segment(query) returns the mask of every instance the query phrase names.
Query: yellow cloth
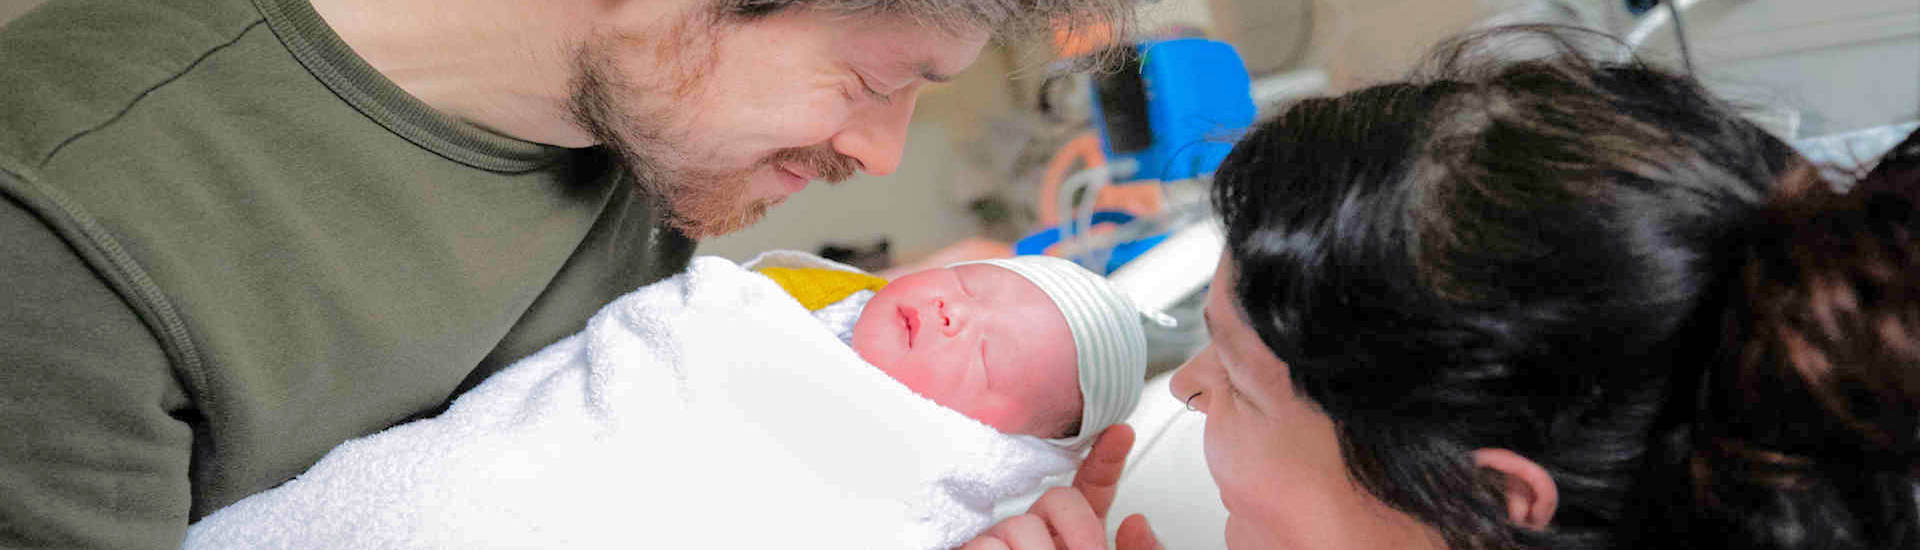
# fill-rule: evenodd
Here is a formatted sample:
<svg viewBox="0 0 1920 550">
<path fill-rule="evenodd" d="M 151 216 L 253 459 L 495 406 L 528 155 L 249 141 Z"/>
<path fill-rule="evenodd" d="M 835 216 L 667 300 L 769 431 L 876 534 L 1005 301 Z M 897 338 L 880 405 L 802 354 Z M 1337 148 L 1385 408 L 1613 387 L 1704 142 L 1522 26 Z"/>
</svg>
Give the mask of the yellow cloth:
<svg viewBox="0 0 1920 550">
<path fill-rule="evenodd" d="M 842 300 L 861 290 L 872 290 L 876 292 L 888 283 L 885 279 L 868 274 L 825 268 L 797 268 L 765 267 L 755 270 L 772 279 L 810 311 L 815 311 Z"/>
</svg>

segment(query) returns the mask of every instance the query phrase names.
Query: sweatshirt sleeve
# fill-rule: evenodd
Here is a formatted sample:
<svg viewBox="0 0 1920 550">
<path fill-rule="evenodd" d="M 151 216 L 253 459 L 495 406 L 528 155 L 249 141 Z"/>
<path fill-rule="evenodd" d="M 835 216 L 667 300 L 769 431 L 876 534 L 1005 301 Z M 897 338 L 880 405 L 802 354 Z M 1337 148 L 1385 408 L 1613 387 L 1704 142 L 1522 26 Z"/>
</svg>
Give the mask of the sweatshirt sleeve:
<svg viewBox="0 0 1920 550">
<path fill-rule="evenodd" d="M 158 343 L 130 307 L 35 214 L 0 193 L 0 548 L 178 548 L 186 527 L 190 504 L 189 466 L 193 442 L 189 402 Z"/>
</svg>

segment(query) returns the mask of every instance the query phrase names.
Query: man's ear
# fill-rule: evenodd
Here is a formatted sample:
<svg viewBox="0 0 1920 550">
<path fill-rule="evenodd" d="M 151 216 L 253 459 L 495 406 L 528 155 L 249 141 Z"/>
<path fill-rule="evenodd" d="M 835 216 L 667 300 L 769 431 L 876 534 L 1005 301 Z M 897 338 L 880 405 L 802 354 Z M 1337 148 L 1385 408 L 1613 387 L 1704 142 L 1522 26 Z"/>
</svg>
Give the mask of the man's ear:
<svg viewBox="0 0 1920 550">
<path fill-rule="evenodd" d="M 1474 463 L 1479 468 L 1496 473 L 1501 479 L 1509 520 L 1516 525 L 1536 531 L 1544 530 L 1549 524 L 1557 508 L 1558 502 L 1557 486 L 1546 470 L 1538 464 L 1510 450 L 1497 448 L 1483 448 L 1473 452 Z"/>
</svg>

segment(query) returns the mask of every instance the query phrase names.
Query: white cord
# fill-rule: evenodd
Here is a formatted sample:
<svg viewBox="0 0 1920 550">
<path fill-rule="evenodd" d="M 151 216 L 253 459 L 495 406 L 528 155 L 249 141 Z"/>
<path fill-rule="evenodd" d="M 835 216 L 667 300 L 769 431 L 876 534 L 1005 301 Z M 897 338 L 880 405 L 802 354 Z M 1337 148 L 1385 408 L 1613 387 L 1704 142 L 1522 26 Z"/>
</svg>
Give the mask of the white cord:
<svg viewBox="0 0 1920 550">
<path fill-rule="evenodd" d="M 1647 12 L 1642 18 L 1625 36 L 1624 41 L 1627 45 L 1630 52 L 1638 50 L 1651 36 L 1655 32 L 1671 20 L 1673 15 L 1689 9 L 1702 0 L 1662 0 L 1670 5 L 1671 10 L 1657 10 Z"/>
<path fill-rule="evenodd" d="M 1683 64 L 1689 76 L 1695 76 L 1694 64 L 1686 34 L 1682 15 L 1673 1 L 1664 2 L 1671 17 L 1675 33 L 1675 38 L 1681 52 Z"/>
<path fill-rule="evenodd" d="M 1066 178 L 1059 187 L 1056 203 L 1060 222 L 1059 228 L 1061 241 L 1065 242 L 1068 238 L 1085 239 L 1091 228 L 1091 219 L 1094 209 L 1095 199 L 1099 191 L 1117 179 L 1126 178 L 1139 171 L 1137 159 L 1123 158 L 1111 161 L 1101 166 L 1084 169 Z M 1104 265 L 1087 265 L 1082 253 L 1073 253 L 1075 261 L 1095 272 L 1104 274 Z M 1082 200 L 1076 204 L 1073 199 L 1077 194 Z"/>
<path fill-rule="evenodd" d="M 1074 217 L 1075 230 L 1072 234 L 1078 239 L 1085 241 L 1091 237 L 1092 225 L 1092 217 L 1095 213 L 1098 193 L 1106 187 L 1112 185 L 1114 180 L 1124 176 L 1097 179 L 1091 182 L 1077 207 L 1077 211 Z M 1111 245 L 1081 249 L 1075 259 L 1083 266 L 1095 273 L 1103 275 L 1107 274 L 1105 256 L 1101 251 L 1111 251 Z M 1132 173 L 1135 165 L 1128 166 L 1127 172 Z M 1137 162 L 1132 159 L 1124 159 L 1125 162 Z"/>
</svg>

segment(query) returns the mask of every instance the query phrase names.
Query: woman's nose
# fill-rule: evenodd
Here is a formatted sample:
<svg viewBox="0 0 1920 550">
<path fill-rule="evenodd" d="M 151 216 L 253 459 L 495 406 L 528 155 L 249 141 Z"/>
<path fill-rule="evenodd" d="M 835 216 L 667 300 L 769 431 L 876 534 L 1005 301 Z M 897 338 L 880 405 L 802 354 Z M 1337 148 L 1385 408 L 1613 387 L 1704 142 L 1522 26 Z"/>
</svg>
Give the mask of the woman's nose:
<svg viewBox="0 0 1920 550">
<path fill-rule="evenodd" d="M 1198 379 L 1199 371 L 1203 368 L 1200 364 L 1211 350 L 1204 349 L 1179 367 L 1169 381 L 1169 391 L 1175 399 L 1186 403 L 1190 409 L 1204 411 L 1205 396 Z"/>
</svg>

